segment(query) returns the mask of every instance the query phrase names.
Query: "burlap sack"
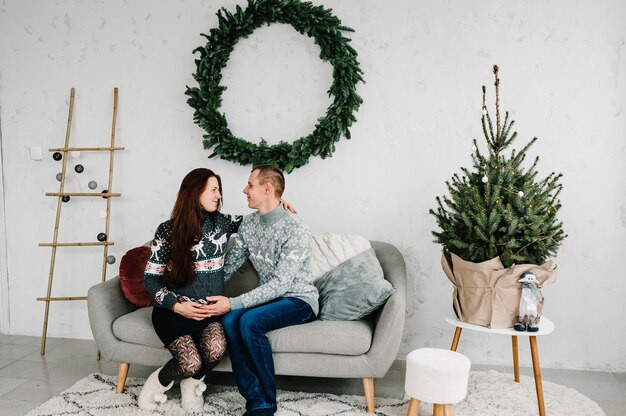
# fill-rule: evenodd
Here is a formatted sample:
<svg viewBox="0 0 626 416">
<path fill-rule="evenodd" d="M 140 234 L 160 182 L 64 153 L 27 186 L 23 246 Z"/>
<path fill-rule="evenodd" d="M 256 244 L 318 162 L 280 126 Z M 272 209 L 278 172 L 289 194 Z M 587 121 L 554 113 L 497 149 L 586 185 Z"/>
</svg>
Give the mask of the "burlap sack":
<svg viewBox="0 0 626 416">
<path fill-rule="evenodd" d="M 441 259 L 442 267 L 446 275 L 454 286 L 453 297 L 453 306 L 458 318 L 463 322 L 480 325 L 490 328 L 508 328 L 513 326 L 517 321 L 522 288 L 517 280 L 524 272 L 529 271 L 533 272 L 542 286 L 554 282 L 556 278 L 556 265 L 551 260 L 540 266 L 531 264 L 523 264 L 505 268 L 498 257 L 481 263 L 468 262 L 451 253 L 448 258 L 444 252 Z M 539 305 L 539 316 L 541 313 L 543 303 Z"/>
</svg>

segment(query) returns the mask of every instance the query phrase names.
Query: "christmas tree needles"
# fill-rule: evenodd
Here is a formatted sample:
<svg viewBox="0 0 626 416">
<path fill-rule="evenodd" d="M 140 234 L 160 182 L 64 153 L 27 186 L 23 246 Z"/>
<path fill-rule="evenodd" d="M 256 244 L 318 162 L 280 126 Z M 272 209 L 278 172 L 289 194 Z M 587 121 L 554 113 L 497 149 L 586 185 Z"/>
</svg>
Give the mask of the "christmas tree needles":
<svg viewBox="0 0 626 416">
<path fill-rule="evenodd" d="M 452 252 L 465 260 L 478 263 L 499 256 L 505 267 L 523 263 L 540 264 L 556 253 L 565 236 L 562 224 L 556 217 L 561 204 L 558 198 L 563 186 L 558 182 L 562 175 L 553 172 L 543 179 L 538 179 L 537 165 L 540 159 L 536 157 L 529 169 L 522 166 L 529 148 L 537 141 L 536 136 L 519 151 L 509 149 L 517 138 L 517 133 L 512 131 L 514 123 L 506 112 L 502 123 L 499 106 L 499 88 L 498 67 L 494 65 L 496 122 L 494 131 L 493 121 L 486 105 L 486 89 L 483 85 L 482 129 L 487 146 L 486 154 L 482 153 L 475 138 L 472 156 L 473 169 L 461 168 L 462 175 L 455 174 L 446 184 L 450 196 L 436 197 L 438 209 L 428 211 L 436 217 L 439 230 L 433 232 L 436 242 L 442 245 L 445 252 Z"/>
</svg>

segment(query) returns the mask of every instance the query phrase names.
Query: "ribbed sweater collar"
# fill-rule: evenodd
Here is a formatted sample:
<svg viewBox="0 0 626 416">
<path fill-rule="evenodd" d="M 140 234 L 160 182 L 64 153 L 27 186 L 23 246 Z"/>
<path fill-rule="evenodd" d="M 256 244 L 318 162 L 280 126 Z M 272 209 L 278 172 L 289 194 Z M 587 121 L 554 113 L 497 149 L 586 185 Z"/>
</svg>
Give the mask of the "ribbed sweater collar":
<svg viewBox="0 0 626 416">
<path fill-rule="evenodd" d="M 269 212 L 260 216 L 260 222 L 265 225 L 270 225 L 275 223 L 286 217 L 288 215 L 287 210 L 284 209 L 281 202 L 276 208 Z"/>
</svg>

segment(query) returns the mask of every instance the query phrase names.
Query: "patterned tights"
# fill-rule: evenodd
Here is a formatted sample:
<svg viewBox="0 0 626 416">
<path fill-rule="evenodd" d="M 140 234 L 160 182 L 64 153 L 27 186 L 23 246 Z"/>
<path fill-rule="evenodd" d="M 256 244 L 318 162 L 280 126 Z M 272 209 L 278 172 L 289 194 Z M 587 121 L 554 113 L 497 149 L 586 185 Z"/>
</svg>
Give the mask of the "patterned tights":
<svg viewBox="0 0 626 416">
<path fill-rule="evenodd" d="M 218 322 L 212 322 L 195 336 L 187 335 L 175 339 L 168 347 L 173 357 L 170 361 L 167 362 L 159 373 L 159 380 L 162 385 L 166 386 L 173 380 L 181 380 L 192 376 L 197 379 L 201 378 L 217 365 L 224 354 L 226 349 L 226 341 L 222 325 Z"/>
</svg>

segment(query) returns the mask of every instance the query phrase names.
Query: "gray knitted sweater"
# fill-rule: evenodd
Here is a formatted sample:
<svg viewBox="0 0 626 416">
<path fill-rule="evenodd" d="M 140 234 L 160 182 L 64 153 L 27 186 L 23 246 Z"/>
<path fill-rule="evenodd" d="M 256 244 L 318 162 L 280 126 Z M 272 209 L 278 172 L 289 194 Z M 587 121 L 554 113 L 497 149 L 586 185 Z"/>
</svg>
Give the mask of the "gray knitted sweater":
<svg viewBox="0 0 626 416">
<path fill-rule="evenodd" d="M 262 216 L 257 212 L 244 217 L 236 237 L 233 247 L 226 255 L 224 274 L 226 282 L 249 256 L 260 277 L 260 283 L 258 287 L 246 293 L 230 299 L 231 308 L 235 309 L 259 305 L 280 297 L 296 297 L 308 303 L 317 316 L 319 309 L 317 288 L 313 285 L 310 265 L 311 243 L 310 231 L 298 216 L 290 214 L 280 204 L 276 209 Z"/>
</svg>

